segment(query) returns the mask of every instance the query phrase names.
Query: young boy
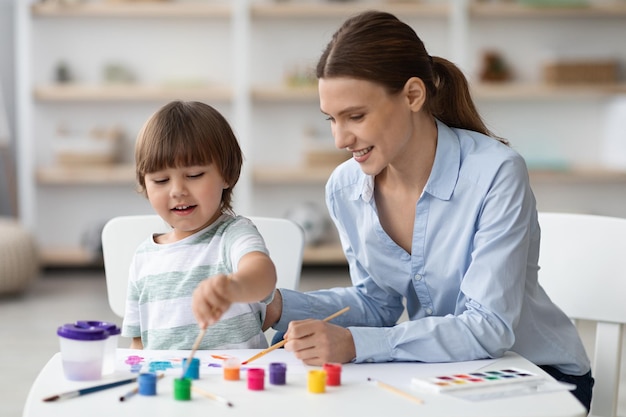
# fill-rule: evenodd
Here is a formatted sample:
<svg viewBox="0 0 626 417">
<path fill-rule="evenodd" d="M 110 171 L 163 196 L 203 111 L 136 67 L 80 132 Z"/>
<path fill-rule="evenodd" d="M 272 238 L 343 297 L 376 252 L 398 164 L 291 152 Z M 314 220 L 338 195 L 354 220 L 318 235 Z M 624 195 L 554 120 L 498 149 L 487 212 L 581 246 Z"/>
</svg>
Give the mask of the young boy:
<svg viewBox="0 0 626 417">
<path fill-rule="evenodd" d="M 121 336 L 132 338 L 131 349 L 191 349 L 201 329 L 210 326 L 200 344 L 199 349 L 266 348 L 267 344 L 262 328 L 266 304 L 271 300 L 276 281 L 276 272 L 261 235 L 249 219 L 235 215 L 232 208 L 232 190 L 239 178 L 243 157 L 238 142 L 225 118 L 212 107 L 202 103 L 174 101 L 164 106 L 148 119 L 138 136 L 135 150 L 136 172 L 140 190 L 156 212 L 172 228 L 168 233 L 151 235 L 136 251 L 130 269 L 126 307 Z M 199 326 L 194 316 L 204 317 Z"/>
</svg>

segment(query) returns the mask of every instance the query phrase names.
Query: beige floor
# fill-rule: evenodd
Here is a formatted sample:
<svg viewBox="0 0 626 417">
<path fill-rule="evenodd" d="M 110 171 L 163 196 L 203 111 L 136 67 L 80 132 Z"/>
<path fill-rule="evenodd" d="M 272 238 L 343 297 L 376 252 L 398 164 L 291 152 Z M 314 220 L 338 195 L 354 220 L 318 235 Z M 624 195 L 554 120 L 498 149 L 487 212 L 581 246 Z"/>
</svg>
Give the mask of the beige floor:
<svg viewBox="0 0 626 417">
<path fill-rule="evenodd" d="M 29 389 L 39 370 L 59 348 L 56 333 L 57 325 L 82 319 L 112 321 L 119 323 L 120 319 L 111 312 L 107 303 L 104 273 L 99 270 L 53 270 L 42 273 L 42 277 L 22 296 L 17 298 L 0 298 L 0 355 L 2 359 L 0 370 L 0 417 L 21 417 L 24 403 Z M 308 268 L 303 271 L 300 290 L 308 290 L 348 285 L 349 282 L 344 268 Z M 622 366 L 621 400 L 619 404 L 619 415 L 626 416 L 626 372 Z M 591 344 L 592 330 L 583 326 L 583 337 L 588 345 Z M 128 346 L 128 340 L 120 340 L 120 346 Z"/>
</svg>

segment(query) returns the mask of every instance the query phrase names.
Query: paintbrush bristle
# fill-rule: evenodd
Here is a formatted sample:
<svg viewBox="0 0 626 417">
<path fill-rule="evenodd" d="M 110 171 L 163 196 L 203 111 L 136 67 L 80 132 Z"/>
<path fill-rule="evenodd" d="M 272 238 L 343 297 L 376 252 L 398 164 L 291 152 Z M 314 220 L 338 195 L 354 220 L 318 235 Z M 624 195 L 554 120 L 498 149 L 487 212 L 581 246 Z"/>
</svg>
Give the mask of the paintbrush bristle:
<svg viewBox="0 0 626 417">
<path fill-rule="evenodd" d="M 43 399 L 44 402 L 50 402 L 58 400 L 61 397 L 58 395 L 54 395 Z"/>
</svg>

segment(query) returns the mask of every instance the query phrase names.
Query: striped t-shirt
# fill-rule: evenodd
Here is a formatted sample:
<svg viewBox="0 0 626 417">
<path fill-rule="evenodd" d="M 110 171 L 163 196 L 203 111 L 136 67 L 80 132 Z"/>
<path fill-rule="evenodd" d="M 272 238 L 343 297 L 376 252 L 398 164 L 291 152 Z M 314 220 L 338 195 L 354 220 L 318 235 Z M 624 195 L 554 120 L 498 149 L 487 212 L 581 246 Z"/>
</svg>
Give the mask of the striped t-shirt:
<svg viewBox="0 0 626 417">
<path fill-rule="evenodd" d="M 255 251 L 269 254 L 263 239 L 251 221 L 245 217 L 223 214 L 217 221 L 204 229 L 182 240 L 168 244 L 156 244 L 152 235 L 137 248 L 130 268 L 125 315 L 122 327 L 122 337 L 141 337 L 144 349 L 159 349 L 188 350 L 192 348 L 200 330 L 192 311 L 192 293 L 200 282 L 216 274 L 236 272 L 239 261 L 245 254 Z M 226 349 L 267 348 L 267 341 L 261 327 L 265 313 L 266 303 L 272 299 L 273 291 L 267 299 L 257 303 L 233 303 L 216 324 L 209 326 L 199 349 Z"/>
</svg>

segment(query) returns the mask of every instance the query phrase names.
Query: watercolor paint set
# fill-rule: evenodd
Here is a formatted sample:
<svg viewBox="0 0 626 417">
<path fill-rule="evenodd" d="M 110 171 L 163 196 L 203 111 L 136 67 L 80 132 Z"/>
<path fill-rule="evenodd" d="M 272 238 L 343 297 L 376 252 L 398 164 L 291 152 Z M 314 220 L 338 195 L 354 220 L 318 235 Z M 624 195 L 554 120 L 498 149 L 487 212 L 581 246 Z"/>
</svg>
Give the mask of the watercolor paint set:
<svg viewBox="0 0 626 417">
<path fill-rule="evenodd" d="M 522 369 L 514 368 L 506 368 L 508 369 L 478 371 L 474 372 L 457 374 L 444 375 L 422 378 L 416 377 L 412 378 L 412 386 L 415 388 L 436 393 L 455 393 L 460 391 L 484 388 L 510 387 L 516 385 L 538 385 L 545 381 L 544 377 Z"/>
</svg>

